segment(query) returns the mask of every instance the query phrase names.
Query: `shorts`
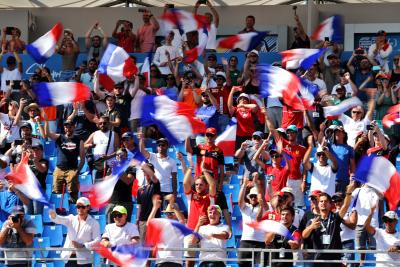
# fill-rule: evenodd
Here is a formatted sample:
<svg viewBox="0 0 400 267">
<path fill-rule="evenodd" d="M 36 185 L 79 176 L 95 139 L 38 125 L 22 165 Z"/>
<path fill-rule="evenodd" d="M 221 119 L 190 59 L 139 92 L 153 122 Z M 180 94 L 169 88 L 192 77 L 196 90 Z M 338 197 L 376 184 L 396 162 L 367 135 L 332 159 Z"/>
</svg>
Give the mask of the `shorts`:
<svg viewBox="0 0 400 267">
<path fill-rule="evenodd" d="M 370 234 L 365 230 L 363 225 L 357 225 L 355 230 L 356 230 L 355 244 L 355 248 L 358 250 L 363 250 L 368 248 L 370 250 L 375 250 L 376 248 L 376 241 L 373 235 Z M 368 243 L 368 247 L 367 245 Z"/>
<path fill-rule="evenodd" d="M 190 242 L 192 238 L 192 235 L 189 235 L 184 237 L 184 248 L 200 248 L 200 243 L 192 244 Z M 184 257 L 189 258 L 197 258 L 199 252 L 197 251 L 185 251 L 184 253 Z"/>
</svg>

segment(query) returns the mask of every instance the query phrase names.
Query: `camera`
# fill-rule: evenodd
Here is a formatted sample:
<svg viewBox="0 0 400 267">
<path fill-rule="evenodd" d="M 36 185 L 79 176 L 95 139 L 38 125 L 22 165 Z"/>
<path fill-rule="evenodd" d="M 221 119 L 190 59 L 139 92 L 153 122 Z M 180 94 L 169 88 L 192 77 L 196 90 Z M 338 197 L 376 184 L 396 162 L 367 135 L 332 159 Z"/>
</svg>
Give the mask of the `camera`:
<svg viewBox="0 0 400 267">
<path fill-rule="evenodd" d="M 171 9 L 174 8 L 174 4 L 166 4 L 166 7 Z"/>
<path fill-rule="evenodd" d="M 12 89 L 17 90 L 21 89 L 21 81 L 19 80 L 14 80 L 12 85 Z"/>
<path fill-rule="evenodd" d="M 367 127 L 367 130 L 373 130 L 374 129 L 374 125 L 370 125 L 372 124 L 368 125 L 367 125 L 366 129 Z"/>
<path fill-rule="evenodd" d="M 147 9 L 143 8 L 139 8 L 138 11 L 140 13 L 148 12 L 147 11 Z"/>
<path fill-rule="evenodd" d="M 207 0 L 198 0 L 197 3 L 200 4 L 206 4 Z"/>
<path fill-rule="evenodd" d="M 6 28 L 5 34 L 7 35 L 11 35 L 13 30 L 16 28 L 14 27 L 9 27 L 11 26 L 7 27 Z"/>
<path fill-rule="evenodd" d="M 20 216 L 19 215 L 15 215 L 11 217 L 13 223 L 15 223 L 19 222 L 20 218 Z"/>
<path fill-rule="evenodd" d="M 18 139 L 14 141 L 14 145 L 16 146 L 21 145 L 23 144 L 23 140 L 19 139 Z"/>
<path fill-rule="evenodd" d="M 355 50 L 355 54 L 358 55 L 363 55 L 365 53 L 363 48 L 358 48 Z"/>
</svg>

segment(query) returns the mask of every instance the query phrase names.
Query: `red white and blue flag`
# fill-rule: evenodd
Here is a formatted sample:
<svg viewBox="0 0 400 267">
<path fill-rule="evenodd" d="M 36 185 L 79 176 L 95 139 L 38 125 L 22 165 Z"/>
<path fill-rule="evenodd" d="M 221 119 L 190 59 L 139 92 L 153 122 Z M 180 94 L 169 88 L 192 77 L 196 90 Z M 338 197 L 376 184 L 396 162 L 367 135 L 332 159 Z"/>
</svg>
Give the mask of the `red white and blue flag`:
<svg viewBox="0 0 400 267">
<path fill-rule="evenodd" d="M 145 85 L 147 87 L 151 86 L 150 85 L 150 58 L 151 57 L 147 56 L 144 61 L 142 66 L 141 67 L 141 71 L 140 73 L 146 78 Z"/>
<path fill-rule="evenodd" d="M 395 167 L 389 160 L 382 156 L 371 155 L 369 156 L 363 157 L 357 166 L 354 179 L 359 182 L 364 183 L 374 188 L 381 193 L 382 193 L 387 200 L 389 204 L 390 210 L 395 210 L 400 200 L 400 176 Z"/>
<path fill-rule="evenodd" d="M 323 21 L 316 29 L 311 36 L 311 40 L 325 40 L 325 38 L 329 38 L 329 41 L 332 41 L 338 43 L 343 43 L 344 38 L 343 31 L 342 19 L 341 16 L 336 15 L 331 17 L 330 17 Z"/>
<path fill-rule="evenodd" d="M 272 220 L 263 220 L 259 222 L 257 221 L 253 221 L 249 223 L 247 223 L 248 225 L 249 226 L 255 229 L 265 232 L 274 233 L 282 236 L 290 240 L 300 240 L 300 233 L 297 231 L 291 233 L 288 228 L 283 225 L 282 223 Z"/>
<path fill-rule="evenodd" d="M 71 103 L 76 102 L 84 101 L 90 99 L 91 94 L 88 86 L 82 83 L 72 82 L 60 82 L 44 83 L 42 82 L 33 84 L 33 90 L 36 96 L 38 104 L 43 107 L 62 105 Z"/>
<path fill-rule="evenodd" d="M 237 122 L 235 118 L 232 118 L 224 132 L 216 138 L 215 142 L 218 147 L 221 148 L 225 156 L 234 156 L 235 152 L 236 133 L 237 131 Z"/>
<path fill-rule="evenodd" d="M 22 192 L 25 196 L 32 200 L 40 202 L 46 205 L 50 205 L 49 204 L 48 200 L 35 175 L 32 171 L 28 163 L 29 157 L 26 153 L 22 158 L 19 164 L 8 174 L 6 176 L 9 181 L 14 184 L 15 188 Z"/>
<path fill-rule="evenodd" d="M 133 60 L 126 51 L 122 48 L 113 44 L 108 44 L 107 48 L 104 53 L 98 67 L 98 73 L 104 76 L 105 74 L 109 79 L 100 76 L 100 81 L 104 87 L 108 88 L 113 87 L 115 83 L 118 83 L 123 81 L 127 78 L 133 77 L 137 72 L 138 70 Z"/>
<path fill-rule="evenodd" d="M 203 52 L 206 47 L 208 40 L 208 31 L 206 27 L 203 27 L 203 29 L 201 33 L 199 39 L 199 45 L 191 49 L 184 51 L 184 55 L 185 55 L 184 59 L 185 63 L 190 64 L 197 60 L 200 55 L 202 55 Z"/>
<path fill-rule="evenodd" d="M 63 26 L 61 23 L 57 23 L 51 30 L 42 36 L 34 42 L 26 46 L 26 50 L 37 63 L 42 64 L 46 62 L 55 52 L 57 44 L 62 34 L 63 30 Z"/>
<path fill-rule="evenodd" d="M 248 32 L 250 33 L 237 34 L 232 36 L 221 38 L 217 40 L 217 47 L 221 48 L 230 49 L 240 49 L 244 51 L 250 51 L 256 48 L 267 35 L 268 32 Z"/>
<path fill-rule="evenodd" d="M 384 116 L 382 120 L 382 123 L 384 127 L 389 128 L 396 124 L 400 124 L 400 104 L 397 104 L 397 105 L 390 107 L 387 112 L 387 115 Z"/>
<path fill-rule="evenodd" d="M 159 18 L 160 25 L 164 34 L 168 34 L 171 30 L 177 28 L 181 35 L 188 32 L 195 31 L 201 29 L 205 26 L 208 26 L 206 21 L 206 17 L 202 15 L 196 15 L 191 12 L 186 11 L 178 9 L 169 9 Z"/>
<path fill-rule="evenodd" d="M 296 69 L 300 68 L 304 70 L 307 70 L 312 67 L 313 64 L 316 63 L 320 56 L 324 53 L 326 49 L 325 48 L 319 49 L 299 49 L 301 48 L 297 49 L 288 50 L 280 52 L 280 53 L 282 57 L 282 67 L 286 69 Z"/>
<path fill-rule="evenodd" d="M 168 139 L 171 145 L 177 144 L 184 141 L 187 138 L 198 133 L 204 133 L 206 128 L 205 124 L 195 116 L 195 110 L 183 102 L 176 102 L 170 99 L 166 96 L 156 96 L 148 95 L 143 97 L 142 107 L 141 124 L 144 126 L 148 126 L 153 124 L 157 125 L 162 134 Z"/>
<path fill-rule="evenodd" d="M 325 118 L 329 118 L 327 119 L 341 115 L 350 109 L 356 106 L 362 106 L 362 102 L 356 97 L 352 97 L 341 102 L 340 104 L 332 106 L 323 107 Z"/>
<path fill-rule="evenodd" d="M 319 89 L 318 85 L 314 84 L 311 82 L 305 79 L 300 77 L 301 88 L 300 89 L 300 97 L 302 101 L 305 108 L 306 109 L 308 109 L 312 108 L 315 98 L 318 94 L 319 93 Z"/>
<path fill-rule="evenodd" d="M 297 110 L 304 110 L 303 102 L 299 99 L 298 92 L 300 91 L 301 85 L 299 78 L 296 75 L 281 68 L 277 67 L 267 64 L 258 64 L 257 69 L 258 77 L 260 82 L 259 86 L 260 94 L 264 97 L 277 97 L 282 98 L 286 105 L 288 105 Z"/>
<path fill-rule="evenodd" d="M 128 244 L 124 245 L 118 245 L 111 248 L 107 248 L 101 245 L 102 244 L 97 244 L 97 246 L 94 246 L 94 250 L 103 257 L 114 263 L 118 266 L 125 267 L 143 267 L 146 265 L 150 250 L 137 245 L 132 245 Z"/>
</svg>

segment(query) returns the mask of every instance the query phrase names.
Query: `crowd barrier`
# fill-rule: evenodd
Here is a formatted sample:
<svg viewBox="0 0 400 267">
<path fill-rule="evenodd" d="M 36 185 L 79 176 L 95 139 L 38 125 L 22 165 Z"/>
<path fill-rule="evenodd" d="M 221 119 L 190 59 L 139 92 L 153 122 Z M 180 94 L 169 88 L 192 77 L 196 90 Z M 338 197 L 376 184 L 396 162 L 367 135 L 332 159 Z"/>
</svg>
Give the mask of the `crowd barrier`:
<svg viewBox="0 0 400 267">
<path fill-rule="evenodd" d="M 241 248 L 213 249 L 191 248 L 186 249 L 180 248 L 171 248 L 167 251 L 183 251 L 224 252 L 228 253 L 232 252 L 236 254 L 241 251 L 246 252 L 251 252 L 251 257 L 240 260 L 242 261 L 251 262 L 251 267 L 273 266 L 274 263 L 294 263 L 295 266 L 303 266 L 303 263 L 328 263 L 326 260 L 305 260 L 300 257 L 296 257 L 293 259 L 286 259 L 272 258 L 272 253 L 293 252 L 300 256 L 304 253 L 335 253 L 366 254 L 376 254 L 381 253 L 388 254 L 388 251 L 366 250 L 317 250 L 313 249 L 303 250 L 277 249 L 271 249 Z M 26 261 L 38 263 L 44 263 L 56 261 L 64 261 L 60 258 L 39 257 L 23 258 L 5 258 L 3 252 L 8 251 L 31 252 L 31 253 L 39 251 L 55 251 L 59 252 L 64 251 L 84 251 L 85 249 L 64 248 L 58 247 L 53 247 L 49 248 L 0 248 L 0 264 L 6 260 L 13 261 Z M 397 261 L 385 261 L 367 260 L 369 259 L 363 261 L 364 265 L 373 266 L 377 263 L 386 264 L 395 264 L 395 266 L 399 264 Z M 93 267 L 106 266 L 113 266 L 109 263 L 105 264 L 105 260 L 99 258 L 96 262 L 96 253 L 92 252 L 93 262 Z M 360 264 L 360 260 L 329 260 L 329 263 Z M 239 260 L 237 256 L 232 258 L 228 257 L 222 260 L 225 261 L 227 266 L 236 265 Z M 256 263 L 256 253 L 260 253 L 259 262 Z M 71 261 L 84 260 L 80 258 L 72 258 Z M 153 261 L 158 260 L 155 258 L 149 258 L 148 261 Z M 199 258 L 192 258 L 197 263 L 199 262 Z M 179 258 L 175 259 L 185 261 L 185 258 Z M 209 259 L 206 261 L 212 261 L 213 259 Z M 216 260 L 221 261 L 220 259 L 214 259 Z"/>
</svg>

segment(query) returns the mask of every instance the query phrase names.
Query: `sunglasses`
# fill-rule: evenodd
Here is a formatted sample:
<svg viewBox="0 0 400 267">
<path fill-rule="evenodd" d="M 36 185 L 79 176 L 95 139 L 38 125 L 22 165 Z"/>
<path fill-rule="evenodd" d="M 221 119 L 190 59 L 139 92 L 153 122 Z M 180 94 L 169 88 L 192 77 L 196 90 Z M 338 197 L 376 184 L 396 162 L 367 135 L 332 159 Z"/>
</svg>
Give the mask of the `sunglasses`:
<svg viewBox="0 0 400 267">
<path fill-rule="evenodd" d="M 270 157 L 277 159 L 275 158 L 280 158 L 281 156 L 276 154 L 274 155 L 273 155 Z"/>
<path fill-rule="evenodd" d="M 396 62 L 400 60 L 400 58 L 394 58 L 393 61 Z"/>
<path fill-rule="evenodd" d="M 323 153 L 317 153 L 317 155 L 316 153 L 317 157 L 325 156 L 325 154 Z"/>
<path fill-rule="evenodd" d="M 202 94 L 202 97 L 210 97 L 206 94 Z"/>
<path fill-rule="evenodd" d="M 257 198 L 257 195 L 253 194 L 248 196 L 250 197 L 248 198 Z"/>
<path fill-rule="evenodd" d="M 160 147 L 165 147 L 167 145 L 164 143 L 160 143 L 156 145 Z"/>
<path fill-rule="evenodd" d="M 84 209 L 88 206 L 77 205 L 76 208 L 79 209 Z"/>
<path fill-rule="evenodd" d="M 174 212 L 165 212 L 166 216 L 173 216 L 174 214 Z"/>
<path fill-rule="evenodd" d="M 359 111 L 352 111 L 353 114 L 361 114 L 363 112 Z"/>
<path fill-rule="evenodd" d="M 215 135 L 208 133 L 207 132 L 206 136 L 211 138 L 215 136 Z"/>
<path fill-rule="evenodd" d="M 119 213 L 115 213 L 114 216 L 114 218 L 122 218 L 123 216 L 123 214 Z"/>
<path fill-rule="evenodd" d="M 397 220 L 385 218 L 383 221 L 385 223 L 391 223 Z"/>
<path fill-rule="evenodd" d="M 255 140 L 261 140 L 261 138 L 257 136 L 256 136 L 251 137 Z"/>
</svg>

